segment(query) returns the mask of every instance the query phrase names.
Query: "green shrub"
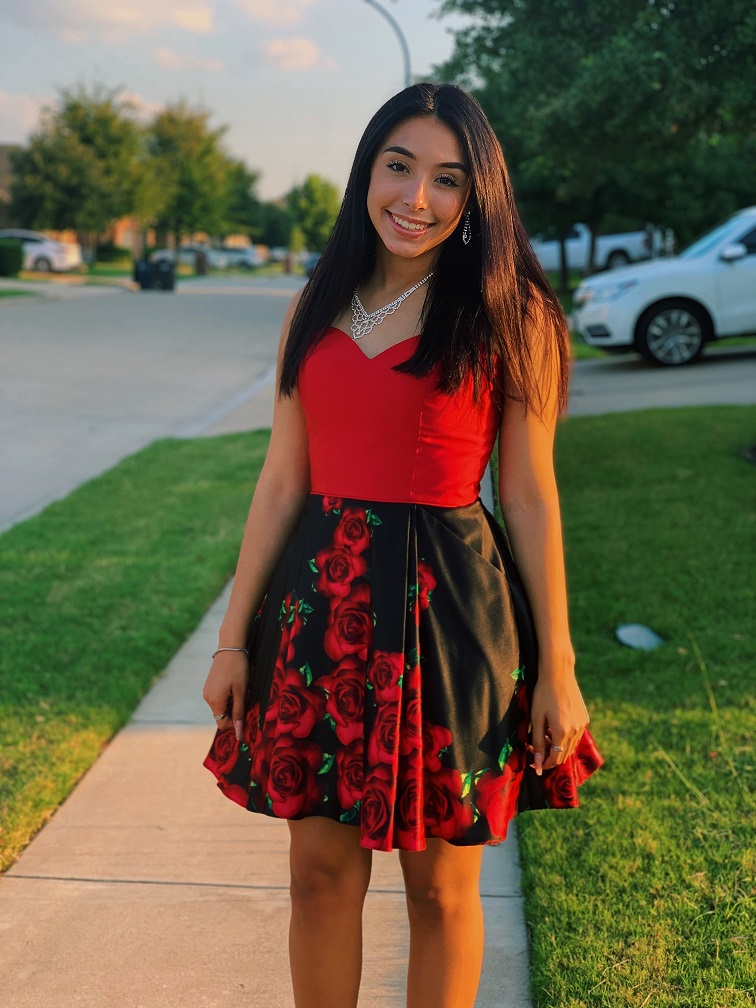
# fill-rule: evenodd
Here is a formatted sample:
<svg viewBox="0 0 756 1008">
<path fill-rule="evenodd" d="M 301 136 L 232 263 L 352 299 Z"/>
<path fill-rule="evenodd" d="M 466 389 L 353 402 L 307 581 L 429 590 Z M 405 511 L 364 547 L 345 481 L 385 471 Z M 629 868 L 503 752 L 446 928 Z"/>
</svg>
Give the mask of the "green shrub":
<svg viewBox="0 0 756 1008">
<path fill-rule="evenodd" d="M 12 277 L 17 276 L 22 267 L 24 255 L 22 243 L 17 239 L 6 238 L 8 239 L 0 239 L 0 276 Z"/>
<path fill-rule="evenodd" d="M 101 263 L 107 263 L 118 262 L 124 260 L 129 260 L 133 257 L 131 249 L 117 246 L 112 242 L 98 244 L 96 256 L 97 261 Z"/>
</svg>

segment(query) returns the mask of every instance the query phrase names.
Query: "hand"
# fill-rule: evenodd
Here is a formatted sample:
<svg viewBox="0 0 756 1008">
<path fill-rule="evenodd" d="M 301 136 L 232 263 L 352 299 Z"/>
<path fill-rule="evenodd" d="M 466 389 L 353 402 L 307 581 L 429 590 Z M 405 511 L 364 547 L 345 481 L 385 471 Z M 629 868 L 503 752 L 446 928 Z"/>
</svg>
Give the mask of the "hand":
<svg viewBox="0 0 756 1008">
<path fill-rule="evenodd" d="M 534 756 L 533 768 L 539 776 L 542 772 L 566 761 L 575 751 L 582 735 L 589 722 L 588 714 L 574 674 L 570 673 L 557 680 L 547 675 L 539 676 L 534 691 L 531 712 L 531 743 L 526 747 Z"/>
<path fill-rule="evenodd" d="M 241 740 L 245 713 L 244 705 L 249 675 L 249 664 L 248 657 L 243 651 L 222 651 L 214 657 L 203 691 L 203 698 L 211 709 L 219 730 L 225 730 L 232 720 L 237 740 Z"/>
</svg>

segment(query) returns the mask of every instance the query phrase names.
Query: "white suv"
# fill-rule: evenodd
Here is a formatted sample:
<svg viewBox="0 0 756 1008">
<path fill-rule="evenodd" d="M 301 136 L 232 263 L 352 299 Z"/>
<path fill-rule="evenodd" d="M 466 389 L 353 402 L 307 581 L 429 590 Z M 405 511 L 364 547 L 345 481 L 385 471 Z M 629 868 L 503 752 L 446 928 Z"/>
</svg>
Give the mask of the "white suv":
<svg viewBox="0 0 756 1008">
<path fill-rule="evenodd" d="M 673 366 L 691 362 L 701 355 L 706 342 L 725 337 L 756 333 L 756 206 L 740 211 L 690 245 L 679 256 L 627 267 L 584 280 L 574 293 L 573 326 L 588 344 L 614 351 L 635 350 L 660 365 Z"/>
<path fill-rule="evenodd" d="M 60 242 L 51 238 L 40 232 L 22 229 L 1 229 L 0 239 L 15 239 L 21 241 L 24 257 L 22 269 L 48 272 L 75 269 L 82 265 L 82 252 L 79 244 L 70 242 Z"/>
</svg>

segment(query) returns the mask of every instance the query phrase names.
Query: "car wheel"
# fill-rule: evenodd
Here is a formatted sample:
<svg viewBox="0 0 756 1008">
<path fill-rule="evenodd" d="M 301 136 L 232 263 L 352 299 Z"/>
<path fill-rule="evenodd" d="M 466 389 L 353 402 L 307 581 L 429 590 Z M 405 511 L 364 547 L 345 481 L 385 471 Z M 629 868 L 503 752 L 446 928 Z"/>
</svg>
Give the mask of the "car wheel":
<svg viewBox="0 0 756 1008">
<path fill-rule="evenodd" d="M 626 252 L 617 249 L 610 254 L 607 260 L 607 269 L 611 270 L 625 266 L 630 263 L 630 259 Z"/>
<path fill-rule="evenodd" d="M 647 310 L 639 321 L 636 347 L 643 356 L 655 363 L 664 366 L 677 366 L 689 363 L 700 357 L 711 332 L 711 322 L 702 308 L 690 302 L 679 300 L 671 300 L 659 304 Z"/>
<path fill-rule="evenodd" d="M 52 272 L 52 267 L 51 262 L 47 258 L 39 257 L 34 262 L 34 270 L 41 272 Z"/>
</svg>

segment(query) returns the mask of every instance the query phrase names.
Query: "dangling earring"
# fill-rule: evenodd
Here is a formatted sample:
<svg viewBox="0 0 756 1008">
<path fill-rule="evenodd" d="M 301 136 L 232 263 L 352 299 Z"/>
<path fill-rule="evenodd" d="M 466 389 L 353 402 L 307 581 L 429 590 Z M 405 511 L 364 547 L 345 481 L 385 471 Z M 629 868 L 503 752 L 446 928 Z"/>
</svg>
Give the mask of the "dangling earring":
<svg viewBox="0 0 756 1008">
<path fill-rule="evenodd" d="M 462 241 L 464 245 L 468 245 L 472 237 L 471 220 L 471 211 L 468 209 L 464 216 L 464 224 L 462 234 Z"/>
</svg>

